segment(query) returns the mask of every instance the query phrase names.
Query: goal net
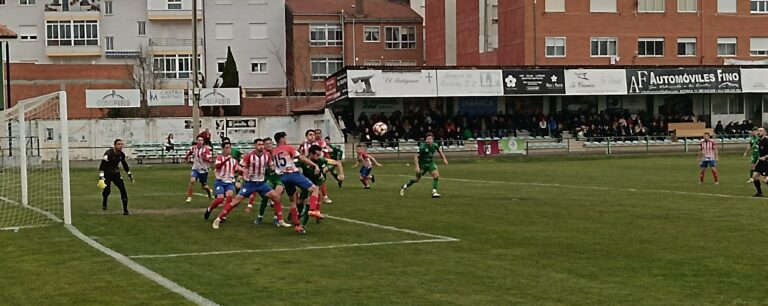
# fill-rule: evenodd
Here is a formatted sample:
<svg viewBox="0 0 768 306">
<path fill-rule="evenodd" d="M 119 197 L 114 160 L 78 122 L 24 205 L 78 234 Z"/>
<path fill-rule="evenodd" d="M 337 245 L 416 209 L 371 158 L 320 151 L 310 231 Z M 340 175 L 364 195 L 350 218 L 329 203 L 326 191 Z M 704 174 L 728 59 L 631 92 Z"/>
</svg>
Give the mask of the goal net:
<svg viewBox="0 0 768 306">
<path fill-rule="evenodd" d="M 69 184 L 68 141 L 66 92 L 57 92 L 50 94 L 22 101 L 13 107 L 0 112 L 2 123 L 0 127 L 0 229 L 14 229 L 43 226 L 56 223 L 71 223 Z"/>
</svg>

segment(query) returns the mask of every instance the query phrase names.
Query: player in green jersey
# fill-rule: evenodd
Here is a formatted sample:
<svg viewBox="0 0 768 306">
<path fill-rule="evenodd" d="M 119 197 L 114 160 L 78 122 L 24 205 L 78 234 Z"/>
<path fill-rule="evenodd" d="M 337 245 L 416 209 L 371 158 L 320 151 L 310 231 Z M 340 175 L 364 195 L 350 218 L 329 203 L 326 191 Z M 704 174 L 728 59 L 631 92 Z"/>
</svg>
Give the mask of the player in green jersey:
<svg viewBox="0 0 768 306">
<path fill-rule="evenodd" d="M 317 145 L 311 145 L 308 150 L 310 160 L 322 169 L 330 165 L 337 167 L 339 171 L 339 179 L 343 181 L 344 177 L 343 165 L 335 160 L 331 159 L 326 159 L 323 155 L 323 151 L 321 147 Z M 314 185 L 319 186 L 323 184 L 325 180 L 324 174 L 322 172 L 316 173 L 314 167 L 300 161 L 296 164 L 302 171 L 303 175 L 309 179 Z M 309 197 L 310 193 L 304 190 L 300 194 L 297 204 L 297 208 L 302 218 L 302 225 L 306 225 L 309 218 L 308 211 L 309 213 L 309 205 L 304 205 L 304 201 Z M 318 210 L 320 209 L 320 205 L 318 202 Z"/>
<path fill-rule="evenodd" d="M 341 162 L 343 159 L 343 150 L 341 147 L 334 145 L 330 143 L 330 137 L 326 137 L 325 140 L 328 147 L 332 151 L 328 152 L 330 159 Z M 343 180 L 339 180 L 335 165 L 329 165 L 325 168 L 324 172 L 331 175 L 337 182 L 340 189 L 342 186 Z"/>
<path fill-rule="evenodd" d="M 420 181 L 421 177 L 428 172 L 433 177 L 432 192 L 432 198 L 439 198 L 440 196 L 437 190 L 438 188 L 439 172 L 434 160 L 434 154 L 438 153 L 441 157 L 445 165 L 449 165 L 447 159 L 439 145 L 435 143 L 433 134 L 431 132 L 426 134 L 426 142 L 420 145 L 418 153 L 414 157 L 414 161 L 416 164 L 416 177 L 401 187 L 400 195 L 404 196 L 407 188 Z"/>
<path fill-rule="evenodd" d="M 759 158 L 759 151 L 758 142 L 761 137 L 758 134 L 757 128 L 754 128 L 751 132 L 749 145 L 743 155 L 745 158 L 749 154 L 751 154 L 750 167 L 750 178 L 746 183 L 753 183 L 754 181 L 753 176 L 755 172 L 755 166 Z"/>
</svg>

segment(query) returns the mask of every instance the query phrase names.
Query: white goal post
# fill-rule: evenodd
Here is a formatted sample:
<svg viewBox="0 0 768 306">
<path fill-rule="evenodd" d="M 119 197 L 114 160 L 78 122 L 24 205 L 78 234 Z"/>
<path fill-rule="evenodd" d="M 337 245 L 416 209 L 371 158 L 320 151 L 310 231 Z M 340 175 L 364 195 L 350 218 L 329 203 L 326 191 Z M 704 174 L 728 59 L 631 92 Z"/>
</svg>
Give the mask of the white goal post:
<svg viewBox="0 0 768 306">
<path fill-rule="evenodd" d="M 0 229 L 14 229 L 43 226 L 58 223 L 71 224 L 71 204 L 69 162 L 67 99 L 66 92 L 62 91 L 17 102 L 15 106 L 0 112 L 2 123 L 0 127 Z"/>
</svg>

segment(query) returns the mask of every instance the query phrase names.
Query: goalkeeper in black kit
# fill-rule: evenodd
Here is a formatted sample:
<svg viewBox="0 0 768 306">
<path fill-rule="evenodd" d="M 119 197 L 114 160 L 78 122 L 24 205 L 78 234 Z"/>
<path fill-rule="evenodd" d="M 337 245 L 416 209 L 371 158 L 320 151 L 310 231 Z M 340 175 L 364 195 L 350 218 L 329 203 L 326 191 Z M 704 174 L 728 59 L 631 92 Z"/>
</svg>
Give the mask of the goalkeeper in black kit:
<svg viewBox="0 0 768 306">
<path fill-rule="evenodd" d="M 100 178 L 97 186 L 102 190 L 103 203 L 102 204 L 102 210 L 106 210 L 108 200 L 111 190 L 111 185 L 113 182 L 120 192 L 123 208 L 123 215 L 129 215 L 128 206 L 128 197 L 124 182 L 120 173 L 119 164 L 122 163 L 123 168 L 126 172 L 132 184 L 134 181 L 126 161 L 126 157 L 122 150 L 123 148 L 123 141 L 117 138 L 114 142 L 114 147 L 105 152 L 99 168 L 100 174 Z"/>
</svg>

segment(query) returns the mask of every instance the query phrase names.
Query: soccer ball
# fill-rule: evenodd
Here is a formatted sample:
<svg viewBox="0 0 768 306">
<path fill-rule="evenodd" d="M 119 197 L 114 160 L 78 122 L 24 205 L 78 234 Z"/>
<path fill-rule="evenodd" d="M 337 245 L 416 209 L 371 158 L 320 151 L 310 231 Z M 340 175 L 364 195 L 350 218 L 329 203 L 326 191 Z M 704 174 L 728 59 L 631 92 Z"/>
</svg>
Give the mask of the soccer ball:
<svg viewBox="0 0 768 306">
<path fill-rule="evenodd" d="M 373 131 L 376 135 L 380 136 L 386 134 L 388 130 L 388 126 L 384 123 L 383 122 L 379 122 L 373 125 Z"/>
</svg>

